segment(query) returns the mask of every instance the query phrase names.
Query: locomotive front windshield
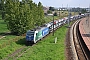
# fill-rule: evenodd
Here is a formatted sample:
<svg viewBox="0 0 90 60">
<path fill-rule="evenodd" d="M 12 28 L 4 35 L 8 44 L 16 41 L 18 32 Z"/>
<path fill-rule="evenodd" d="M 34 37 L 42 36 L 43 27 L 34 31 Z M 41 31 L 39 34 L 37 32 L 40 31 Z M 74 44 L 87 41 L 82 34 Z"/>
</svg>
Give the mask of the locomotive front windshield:
<svg viewBox="0 0 90 60">
<path fill-rule="evenodd" d="M 26 36 L 26 40 L 28 41 L 30 41 L 34 40 L 34 31 L 29 31 L 31 30 L 27 31 Z"/>
<path fill-rule="evenodd" d="M 29 36 L 33 36 L 34 35 L 34 31 L 28 31 L 27 34 Z"/>
</svg>

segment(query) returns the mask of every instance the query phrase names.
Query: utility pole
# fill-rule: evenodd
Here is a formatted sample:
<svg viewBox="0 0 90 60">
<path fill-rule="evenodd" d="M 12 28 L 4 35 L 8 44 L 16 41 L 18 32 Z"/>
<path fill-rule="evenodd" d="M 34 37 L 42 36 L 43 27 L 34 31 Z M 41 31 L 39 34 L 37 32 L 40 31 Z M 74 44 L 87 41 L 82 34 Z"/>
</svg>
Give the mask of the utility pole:
<svg viewBox="0 0 90 60">
<path fill-rule="evenodd" d="M 62 7 L 63 9 L 63 5 L 62 3 Z"/>
<path fill-rule="evenodd" d="M 54 35 L 54 13 L 53 15 L 53 37 Z"/>
<path fill-rule="evenodd" d="M 62 5 L 62 13 L 63 13 L 63 3 Z M 63 14 L 62 14 L 62 15 L 63 15 Z"/>
<path fill-rule="evenodd" d="M 69 8 L 67 3 L 67 7 L 68 15 L 69 17 Z"/>
<path fill-rule="evenodd" d="M 71 15 L 70 8 L 68 8 L 68 27 L 70 27 L 70 19 Z"/>
<path fill-rule="evenodd" d="M 89 13 L 88 15 L 88 28 L 89 26 Z"/>
<path fill-rule="evenodd" d="M 71 13 L 69 11 L 68 22 L 68 27 L 70 27 L 70 21 Z"/>
<path fill-rule="evenodd" d="M 75 7 L 74 9 L 74 16 L 75 14 Z"/>
<path fill-rule="evenodd" d="M 60 16 L 60 6 L 59 8 L 59 18 Z"/>
<path fill-rule="evenodd" d="M 90 10 L 90 6 L 89 4 L 89 8 L 88 19 L 88 28 L 89 26 L 89 20 Z"/>
<path fill-rule="evenodd" d="M 67 5 L 67 12 L 68 10 L 68 3 Z M 66 13 L 68 14 L 70 12 Z M 67 15 L 67 16 L 68 16 L 69 15 Z"/>
<path fill-rule="evenodd" d="M 80 13 L 80 3 L 79 6 L 79 12 L 77 13 Z"/>
</svg>

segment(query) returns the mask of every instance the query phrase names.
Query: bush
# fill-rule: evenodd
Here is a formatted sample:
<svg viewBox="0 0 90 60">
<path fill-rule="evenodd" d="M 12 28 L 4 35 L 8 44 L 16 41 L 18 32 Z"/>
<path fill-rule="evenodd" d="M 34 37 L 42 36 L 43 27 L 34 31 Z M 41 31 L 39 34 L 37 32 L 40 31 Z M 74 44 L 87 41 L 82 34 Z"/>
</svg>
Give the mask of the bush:
<svg viewBox="0 0 90 60">
<path fill-rule="evenodd" d="M 57 16 L 57 12 L 56 13 L 55 11 L 54 16 Z"/>
<path fill-rule="evenodd" d="M 49 14 L 53 12 L 50 10 L 47 11 L 48 15 Z"/>
</svg>

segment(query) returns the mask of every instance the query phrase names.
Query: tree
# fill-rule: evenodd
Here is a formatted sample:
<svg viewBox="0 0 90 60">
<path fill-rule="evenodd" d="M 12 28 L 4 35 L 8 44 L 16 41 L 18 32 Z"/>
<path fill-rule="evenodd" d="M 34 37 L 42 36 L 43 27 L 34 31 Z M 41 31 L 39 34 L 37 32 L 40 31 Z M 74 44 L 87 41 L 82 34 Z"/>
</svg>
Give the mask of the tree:
<svg viewBox="0 0 90 60">
<path fill-rule="evenodd" d="M 38 12 L 37 10 L 38 14 L 38 19 L 36 23 L 37 23 L 39 27 L 41 25 L 46 22 L 45 21 L 43 18 L 44 18 L 44 14 L 43 7 L 40 1 L 38 4 Z"/>
<path fill-rule="evenodd" d="M 56 13 L 55 11 L 54 16 L 57 16 L 57 12 Z"/>
<path fill-rule="evenodd" d="M 11 0 L 6 0 L 6 16 L 5 21 L 7 22 L 7 26 L 10 31 L 14 34 L 19 34 L 19 31 L 18 31 L 20 28 L 20 23 L 22 23 L 18 21 L 20 21 L 19 18 L 19 5 L 20 3 L 18 1 L 14 2 Z"/>
<path fill-rule="evenodd" d="M 0 2 L 0 10 L 2 10 L 2 7 Z"/>
<path fill-rule="evenodd" d="M 53 7 L 49 7 L 49 10 L 54 11 L 55 11 L 55 8 Z"/>
<path fill-rule="evenodd" d="M 41 3 L 39 1 L 38 5 L 32 2 L 34 1 L 30 0 L 22 0 L 20 3 L 19 0 L 6 0 L 5 6 L 6 16 L 5 21 L 7 22 L 7 26 L 8 28 L 11 32 L 12 33 L 18 35 L 20 35 L 24 33 L 28 30 L 35 28 L 35 24 L 37 24 L 39 26 L 43 24 L 44 22 L 43 17 L 44 19 L 44 13 L 42 7 L 43 7 Z"/>
<path fill-rule="evenodd" d="M 2 16 L 2 19 L 4 19 L 5 15 L 5 0 L 0 0 L 0 8 Z"/>
<path fill-rule="evenodd" d="M 1 3 L 0 4 L 0 16 L 2 11 Z"/>
<path fill-rule="evenodd" d="M 82 9 L 81 12 L 82 13 L 86 13 L 86 9 Z"/>
</svg>

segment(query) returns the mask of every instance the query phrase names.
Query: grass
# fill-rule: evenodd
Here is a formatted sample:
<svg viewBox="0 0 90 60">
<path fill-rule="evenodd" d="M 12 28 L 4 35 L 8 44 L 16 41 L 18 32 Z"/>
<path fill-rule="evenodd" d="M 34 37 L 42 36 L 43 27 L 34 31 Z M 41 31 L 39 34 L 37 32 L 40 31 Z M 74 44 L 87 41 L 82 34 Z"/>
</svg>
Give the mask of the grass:
<svg viewBox="0 0 90 60">
<path fill-rule="evenodd" d="M 11 39 L 13 39 L 17 36 L 11 35 L 7 35 L 7 36 L 1 39 L 0 40 L 0 44 L 2 44 L 9 41 Z"/>
<path fill-rule="evenodd" d="M 26 37 L 24 36 L 19 36 L 7 34 L 6 36 L 5 34 L 5 37 L 1 39 L 0 40 L 0 60 L 5 58 L 6 57 L 10 54 L 13 53 L 13 52 L 21 47 L 25 46 L 25 39 L 22 39 Z M 8 32 L 10 32 L 7 28 L 7 26 L 5 22 L 3 22 L 5 21 L 1 19 L 1 15 L 0 17 L 0 36 L 1 38 L 3 33 L 4 34 Z M 17 37 L 19 38 L 16 38 Z"/>
<path fill-rule="evenodd" d="M 2 18 L 1 13 L 0 15 L 0 21 Z"/>
<path fill-rule="evenodd" d="M 0 35 L 1 37 L 3 33 L 4 34 L 8 32 L 10 32 L 7 28 L 7 26 L 5 22 L 3 21 L 5 20 L 0 20 Z M 5 37 L 1 39 L 0 40 L 0 48 L 1 46 L 1 45 L 8 42 L 8 41 L 12 39 L 12 40 L 17 36 L 13 35 L 8 35 L 10 34 L 6 35 L 5 36 Z"/>
<path fill-rule="evenodd" d="M 11 44 L 11 45 L 4 48 L 5 49 L 0 50 L 0 59 L 6 59 L 4 58 L 8 57 L 9 54 L 13 53 L 13 52 L 21 47 L 23 47 L 14 43 Z M 14 45 L 13 46 L 13 44 L 14 44 Z M 12 47 L 13 47 L 13 48 L 12 49 Z"/>
<path fill-rule="evenodd" d="M 0 59 L 4 59 L 6 57 L 10 54 L 14 52 L 16 50 L 20 48 L 21 46 L 16 44 L 14 41 L 12 44 L 6 46 L 5 48 L 1 49 L 0 50 Z"/>
<path fill-rule="evenodd" d="M 53 16 L 45 16 L 44 19 L 46 22 L 47 23 L 51 21 L 53 21 Z M 59 19 L 59 16 L 54 16 L 54 19 Z"/>
<path fill-rule="evenodd" d="M 3 21 L 5 20 L 0 20 L 0 33 L 10 32 L 9 31 L 7 28 L 7 26 L 5 22 Z"/>
<path fill-rule="evenodd" d="M 0 59 L 4 59 L 3 60 L 7 57 L 8 57 L 8 55 L 12 53 L 18 49 L 24 46 L 25 46 L 25 37 L 23 38 L 22 36 L 19 40 L 18 38 L 18 41 L 14 42 L 10 42 L 9 45 L 5 46 L 4 48 L 0 49 Z M 21 40 L 21 38 L 22 38 L 22 39 Z"/>
<path fill-rule="evenodd" d="M 65 44 L 64 44 L 66 32 L 67 32 L 67 28 L 64 26 L 66 25 L 63 26 L 56 31 L 54 36 L 53 37 L 51 33 L 48 37 L 47 37 L 41 41 L 40 41 L 33 47 L 31 47 L 29 51 L 28 51 L 23 55 L 19 58 L 16 60 L 26 60 L 24 59 L 31 60 L 65 60 Z M 57 42 L 55 45 L 54 40 L 56 36 L 57 38 Z"/>
<path fill-rule="evenodd" d="M 30 51 L 28 51 L 22 56 L 17 60 L 27 60 L 25 59 L 30 60 L 65 60 L 65 53 L 63 52 L 65 52 L 64 48 L 65 50 L 64 40 L 65 42 L 65 37 L 67 29 L 64 25 L 63 27 L 59 28 L 55 33 L 55 37 L 54 35 L 53 37 L 51 33 L 50 36 L 49 36 L 43 40 L 38 42 L 34 47 L 30 47 Z M 5 46 L 2 47 L 4 48 L 0 49 L 0 59 L 2 59 L 6 58 L 9 54 L 13 53 L 13 52 L 21 47 L 25 46 L 25 36 L 23 37 L 19 37 L 21 38 L 17 39 L 17 41 L 13 41 L 13 39 L 18 36 L 10 35 L 8 35 L 4 38 L 0 39 L 0 45 L 4 45 L 3 44 L 7 46 L 3 47 Z M 10 31 L 8 30 L 5 22 L 3 21 L 5 20 L 0 20 L 0 33 L 5 33 Z M 53 18 L 51 17 L 47 17 L 50 18 L 50 19 L 45 18 L 45 19 L 47 22 L 52 20 L 49 20 Z M 54 40 L 56 36 L 57 38 L 57 42 L 55 45 Z M 11 44 L 7 45 L 5 44 L 8 43 L 8 41 L 12 41 L 13 42 L 9 42 Z M 59 18 L 60 17 L 55 17 L 55 19 Z"/>
<path fill-rule="evenodd" d="M 63 14 L 62 11 L 60 11 L 60 17 L 58 16 L 54 16 L 54 18 L 55 20 L 60 19 L 64 17 L 67 17 L 68 15 L 68 11 L 63 11 Z M 53 20 L 53 16 L 45 16 L 44 19 L 46 22 L 47 23 Z M 75 12 L 71 12 L 72 15 L 77 15 L 79 13 L 77 12 L 73 13 Z M 59 13 L 59 11 L 55 11 L 58 13 Z"/>
</svg>

